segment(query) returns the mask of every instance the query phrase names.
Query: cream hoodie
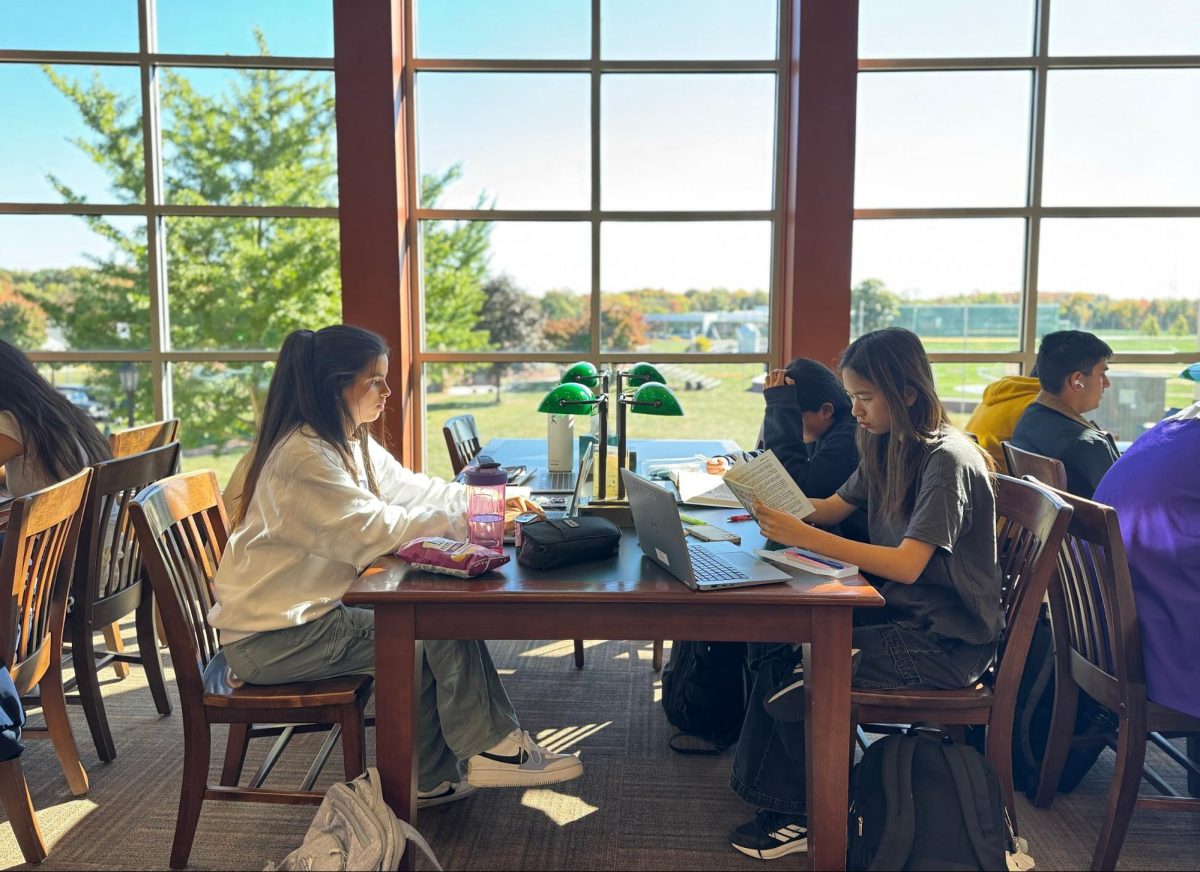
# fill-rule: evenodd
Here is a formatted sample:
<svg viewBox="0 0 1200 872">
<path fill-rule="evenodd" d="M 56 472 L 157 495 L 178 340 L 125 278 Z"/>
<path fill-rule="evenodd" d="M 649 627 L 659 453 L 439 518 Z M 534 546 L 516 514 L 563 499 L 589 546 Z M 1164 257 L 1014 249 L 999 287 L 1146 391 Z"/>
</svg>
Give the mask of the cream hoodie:
<svg viewBox="0 0 1200 872">
<path fill-rule="evenodd" d="M 357 476 L 349 475 L 334 450 L 304 427 L 285 437 L 266 460 L 243 522 L 232 533 L 215 577 L 216 603 L 209 612 L 209 623 L 220 631 L 224 645 L 259 632 L 306 624 L 331 611 L 367 564 L 416 537 L 442 535 L 465 540 L 466 487 L 407 470 L 372 438 L 369 451 L 382 499 L 369 492 L 356 448 Z"/>
</svg>

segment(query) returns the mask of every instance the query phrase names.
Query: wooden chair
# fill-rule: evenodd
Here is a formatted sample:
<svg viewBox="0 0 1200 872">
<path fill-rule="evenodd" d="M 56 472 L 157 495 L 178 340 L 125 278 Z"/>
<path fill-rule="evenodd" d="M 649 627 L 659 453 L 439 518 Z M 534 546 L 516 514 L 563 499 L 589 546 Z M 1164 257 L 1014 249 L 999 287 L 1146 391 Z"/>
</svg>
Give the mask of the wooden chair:
<svg viewBox="0 0 1200 872">
<path fill-rule="evenodd" d="M 463 414 L 446 419 L 442 429 L 454 475 L 458 475 L 467 464 L 479 454 L 482 446 L 480 435 L 473 415 Z"/>
<path fill-rule="evenodd" d="M 1011 741 L 1017 691 L 1040 606 L 1054 572 L 1057 556 L 1071 513 L 1071 507 L 1049 489 L 999 474 L 996 483 L 996 505 L 998 520 L 998 547 L 1006 628 L 992 669 L 973 687 L 956 690 L 901 689 L 895 690 L 852 690 L 851 703 L 859 724 L 879 724 L 930 722 L 949 725 L 986 725 L 986 755 L 997 773 L 1010 819 L 1015 829 L 1016 819 L 1011 763 Z"/>
<path fill-rule="evenodd" d="M 178 461 L 180 443 L 172 442 L 166 446 L 97 464 L 85 508 L 72 586 L 73 604 L 66 623 L 73 657 L 78 695 L 68 701 L 82 703 L 99 759 L 107 763 L 115 759 L 116 752 L 100 689 L 99 671 L 114 663 L 119 679 L 127 676 L 129 662 L 143 666 L 158 713 L 165 716 L 172 713 L 155 638 L 153 598 L 149 583 L 145 581 L 139 548 L 128 511 L 133 497 L 144 487 L 172 474 Z M 125 654 L 117 622 L 134 611 L 139 654 Z M 95 650 L 94 632 L 102 630 L 108 650 Z"/>
<path fill-rule="evenodd" d="M 1067 491 L 1067 476 L 1064 464 L 1060 460 L 1018 448 L 1008 441 L 1003 441 L 1001 445 L 1009 475 L 1015 478 L 1031 477 L 1039 482 L 1059 491 Z"/>
<path fill-rule="evenodd" d="M 26 864 L 38 864 L 47 857 L 47 851 L 29 794 L 28 787 L 20 762 L 20 757 L 0 762 L 0 802 L 12 826 L 14 835 Z"/>
<path fill-rule="evenodd" d="M 1070 749 L 1080 689 L 1118 715 L 1115 768 L 1091 869 L 1114 869 L 1135 808 L 1200 811 L 1200 799 L 1180 796 L 1151 770 L 1144 770 L 1147 734 L 1188 770 L 1190 779 L 1200 774 L 1196 764 L 1158 734 L 1200 735 L 1200 719 L 1148 700 L 1136 606 L 1116 510 L 1064 492 L 1058 495 L 1074 509 L 1059 559 L 1058 582 L 1049 590 L 1056 651 L 1056 686 L 1054 708 L 1035 803 L 1046 808 L 1052 803 Z M 1161 796 L 1138 795 L 1139 782 L 1144 775 L 1159 791 Z"/>
<path fill-rule="evenodd" d="M 109 435 L 110 450 L 114 458 L 123 458 L 155 448 L 163 447 L 177 439 L 179 420 L 174 418 L 114 432 Z"/>
<path fill-rule="evenodd" d="M 162 614 L 179 691 L 184 725 L 184 764 L 180 803 L 169 866 L 176 869 L 187 866 L 204 799 L 319 805 L 324 793 L 309 790 L 338 734 L 333 730 L 299 790 L 266 789 L 261 786 L 290 735 L 333 726 L 340 729 L 346 779 L 352 779 L 366 770 L 364 711 L 374 684 L 371 676 L 351 676 L 287 685 L 230 687 L 226 660 L 206 616 L 214 601 L 213 579 L 228 537 L 227 521 L 214 472 L 207 470 L 169 477 L 140 491 L 132 501 L 130 511 L 145 566 Z M 249 739 L 266 734 L 280 738 L 249 786 L 237 786 Z M 211 743 L 211 724 L 230 724 L 220 784 L 208 784 Z M 259 728 L 255 724 L 281 725 Z"/>
<path fill-rule="evenodd" d="M 64 626 L 72 566 L 74 562 L 84 503 L 93 472 L 89 468 L 55 485 L 14 500 L 10 522 L 0 554 L 0 655 L 8 664 L 17 691 L 28 705 L 41 706 L 47 727 L 23 729 L 24 738 L 50 738 L 72 793 L 79 796 L 89 791 L 88 777 L 81 764 L 67 713 L 62 670 Z M 37 687 L 39 696 L 30 696 Z"/>
</svg>

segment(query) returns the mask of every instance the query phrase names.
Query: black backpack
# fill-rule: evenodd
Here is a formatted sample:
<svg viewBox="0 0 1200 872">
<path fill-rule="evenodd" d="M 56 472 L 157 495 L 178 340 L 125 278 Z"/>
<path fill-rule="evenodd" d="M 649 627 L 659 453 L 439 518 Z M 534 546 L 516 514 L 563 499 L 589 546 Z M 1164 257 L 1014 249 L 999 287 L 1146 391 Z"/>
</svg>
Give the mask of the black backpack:
<svg viewBox="0 0 1200 872">
<path fill-rule="evenodd" d="M 921 727 L 880 739 L 870 744 L 852 773 L 847 870 L 943 869 L 948 870 L 1005 870 L 1007 850 L 1017 851 L 995 772 L 984 756 L 969 746 L 957 744 L 940 729 Z"/>
<path fill-rule="evenodd" d="M 680 730 L 669 741 L 671 748 L 683 754 L 719 754 L 737 741 L 746 709 L 748 689 L 746 657 L 747 647 L 745 642 L 674 641 L 671 657 L 662 674 L 662 705 L 668 720 Z M 682 736 L 698 738 L 711 747 L 692 747 L 676 742 Z"/>
<path fill-rule="evenodd" d="M 1034 631 L 1017 694 L 1012 737 L 1012 764 L 1014 788 L 1032 797 L 1037 789 L 1041 767 L 1049 732 L 1055 692 L 1055 651 L 1052 630 L 1047 605 L 1043 603 Z M 1058 787 L 1058 792 L 1069 793 L 1077 786 L 1096 761 L 1106 745 L 1103 738 L 1117 728 L 1116 717 L 1081 690 L 1079 695 L 1074 731 L 1075 738 L 1088 737 L 1089 741 L 1075 742 L 1069 751 Z"/>
</svg>

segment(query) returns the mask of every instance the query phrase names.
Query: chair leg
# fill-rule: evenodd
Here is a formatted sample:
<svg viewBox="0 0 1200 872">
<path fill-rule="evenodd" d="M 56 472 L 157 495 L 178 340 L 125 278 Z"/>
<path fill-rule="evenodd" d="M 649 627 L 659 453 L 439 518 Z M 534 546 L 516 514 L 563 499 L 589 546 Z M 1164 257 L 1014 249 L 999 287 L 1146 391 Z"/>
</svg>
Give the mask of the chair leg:
<svg viewBox="0 0 1200 872">
<path fill-rule="evenodd" d="M 170 858 L 170 868 L 182 869 L 187 866 L 200 815 L 207 783 L 209 767 L 211 738 L 209 724 L 197 717 L 191 717 L 184 722 L 185 743 L 183 775 L 176 827 Z"/>
<path fill-rule="evenodd" d="M 166 716 L 171 714 L 172 708 L 167 690 L 154 628 L 154 617 L 157 613 L 152 595 L 144 587 L 143 599 L 135 611 L 135 625 L 140 657 L 155 704 L 156 709 L 160 715 Z"/>
<path fill-rule="evenodd" d="M 1012 735 L 1013 715 L 1011 710 L 1006 717 L 996 717 L 993 709 L 993 716 L 987 726 L 986 735 L 986 756 L 996 773 L 1002 795 L 1014 833 L 1020 833 L 1015 802 L 1012 769 Z M 962 744 L 966 744 L 966 726 L 962 726 Z"/>
<path fill-rule="evenodd" d="M 1109 791 L 1108 803 L 1092 862 L 1091 869 L 1114 869 L 1135 807 L 1144 765 L 1146 745 L 1146 732 L 1144 718 L 1139 725 L 1126 718 L 1121 718 L 1118 728 L 1118 743 L 1113 779 Z"/>
<path fill-rule="evenodd" d="M 341 738 L 343 747 L 344 769 L 346 781 L 353 780 L 366 771 L 366 756 L 364 712 L 355 705 L 343 708 Z"/>
<path fill-rule="evenodd" d="M 574 639 L 574 658 L 576 669 L 582 669 L 584 665 L 584 651 L 583 640 L 579 639 Z"/>
<path fill-rule="evenodd" d="M 47 729 L 71 791 L 76 795 L 87 794 L 89 787 L 88 776 L 81 763 L 68 716 L 63 686 L 61 652 L 61 639 L 53 635 L 51 644 L 56 646 L 56 650 L 52 652 L 50 665 L 40 683 L 40 698 Z"/>
<path fill-rule="evenodd" d="M 653 653 L 652 664 L 654 671 L 661 672 L 663 666 L 664 640 L 654 640 L 653 645 Z"/>
<path fill-rule="evenodd" d="M 251 724 L 236 724 L 229 724 L 229 729 L 224 760 L 219 785 L 226 786 L 238 786 L 248 747 Z"/>
<path fill-rule="evenodd" d="M 125 648 L 118 624 L 113 624 L 102 628 L 102 634 L 105 640 L 108 651 L 112 653 L 125 653 Z M 123 680 L 130 675 L 129 664 L 122 661 L 114 661 L 111 665 L 117 678 Z"/>
<path fill-rule="evenodd" d="M 1075 725 L 1079 694 L 1079 688 L 1070 674 L 1063 674 L 1063 670 L 1057 669 L 1051 720 L 1042 762 L 1034 805 L 1040 808 L 1050 807 L 1054 801 L 1070 749 Z"/>
<path fill-rule="evenodd" d="M 90 627 L 72 626 L 72 646 L 77 688 L 80 700 L 99 759 L 103 762 L 112 762 L 116 757 L 116 751 L 99 684 L 93 637 Z"/>
<path fill-rule="evenodd" d="M 14 834 L 25 861 L 30 864 L 38 864 L 47 857 L 47 851 L 29 794 L 27 785 L 18 757 L 0 763 L 0 801 L 8 818 L 12 825 Z"/>
<path fill-rule="evenodd" d="M 1188 758 L 1195 762 L 1200 763 L 1200 737 L 1194 735 L 1186 737 L 1186 749 Z M 1187 787 L 1189 795 L 1193 797 L 1200 798 L 1200 777 L 1189 770 L 1187 778 Z"/>
</svg>

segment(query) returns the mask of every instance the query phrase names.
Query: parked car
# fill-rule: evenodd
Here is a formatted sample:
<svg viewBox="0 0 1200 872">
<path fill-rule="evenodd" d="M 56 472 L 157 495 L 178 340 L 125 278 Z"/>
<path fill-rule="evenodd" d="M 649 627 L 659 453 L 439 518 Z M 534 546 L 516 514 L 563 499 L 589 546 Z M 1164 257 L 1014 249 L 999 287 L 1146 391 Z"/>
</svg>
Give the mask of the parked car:
<svg viewBox="0 0 1200 872">
<path fill-rule="evenodd" d="M 107 421 L 111 414 L 110 409 L 91 395 L 85 387 L 77 385 L 59 385 L 55 388 L 73 404 L 84 411 L 92 421 L 99 423 Z"/>
</svg>

